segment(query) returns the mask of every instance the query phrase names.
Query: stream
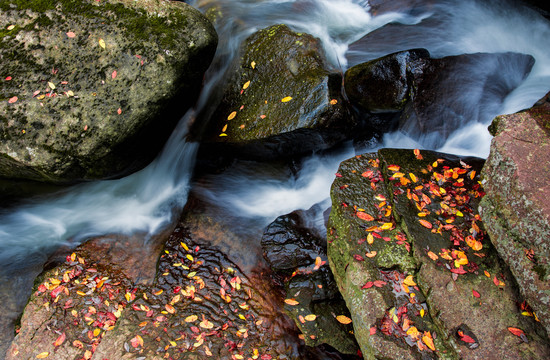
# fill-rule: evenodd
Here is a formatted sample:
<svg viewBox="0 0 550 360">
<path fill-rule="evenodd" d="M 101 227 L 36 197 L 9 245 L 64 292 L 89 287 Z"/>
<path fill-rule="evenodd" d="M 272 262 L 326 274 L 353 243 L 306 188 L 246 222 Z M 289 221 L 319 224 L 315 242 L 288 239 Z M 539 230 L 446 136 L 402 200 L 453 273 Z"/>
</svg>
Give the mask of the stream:
<svg viewBox="0 0 550 360">
<path fill-rule="evenodd" d="M 200 114 L 202 119 L 215 109 L 229 66 L 243 41 L 255 31 L 273 24 L 284 23 L 297 31 L 309 33 L 321 39 L 328 58 L 332 65 L 343 72 L 351 66 L 397 51 L 420 47 L 428 49 L 434 58 L 480 52 L 516 52 L 532 55 L 536 61 L 531 73 L 504 99 L 494 93 L 470 93 L 466 90 L 453 100 L 464 111 L 465 119 L 445 140 L 431 133 L 419 134 L 399 131 L 385 135 L 381 143 L 369 148 L 345 145 L 335 151 L 303 158 L 298 172 L 291 177 L 268 165 L 251 163 L 208 178 L 208 183 L 197 190 L 202 197 L 216 202 L 224 209 L 245 219 L 253 219 L 259 230 L 280 215 L 322 203 L 328 206 L 329 190 L 339 163 L 357 153 L 388 147 L 431 149 L 456 154 L 484 157 L 488 156 L 491 137 L 487 128 L 494 116 L 528 108 L 550 90 L 550 22 L 531 9 L 512 1 L 502 0 L 392 0 L 194 0 L 186 2 L 205 12 L 217 5 L 221 15 L 215 25 L 220 38 L 216 56 L 205 78 L 205 85 L 196 106 L 183 117 L 157 159 L 141 171 L 121 179 L 88 183 L 74 186 L 55 193 L 29 199 L 14 206 L 0 208 L 0 355 L 8 335 L 3 329 L 9 329 L 9 323 L 18 316 L 28 297 L 33 280 L 52 251 L 61 246 L 73 247 L 91 237 L 109 234 L 144 234 L 145 240 L 172 225 L 185 204 L 190 188 L 198 144 L 185 141 L 190 122 Z M 495 72 L 488 64 L 479 63 L 475 69 L 469 69 L 480 84 L 492 78 L 483 75 Z M 503 80 L 517 77 L 514 65 L 497 68 Z M 478 109 L 473 116 L 471 109 Z"/>
</svg>

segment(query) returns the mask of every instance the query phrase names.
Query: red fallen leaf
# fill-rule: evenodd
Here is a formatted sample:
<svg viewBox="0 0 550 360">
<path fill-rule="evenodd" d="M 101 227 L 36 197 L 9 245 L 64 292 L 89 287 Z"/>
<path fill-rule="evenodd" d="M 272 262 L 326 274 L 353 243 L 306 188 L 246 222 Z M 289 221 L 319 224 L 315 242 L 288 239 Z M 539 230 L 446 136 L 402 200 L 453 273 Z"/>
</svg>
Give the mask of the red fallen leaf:
<svg viewBox="0 0 550 360">
<path fill-rule="evenodd" d="M 419 221 L 421 225 L 429 229 L 432 229 L 433 225 L 429 222 L 425 220 L 421 219 Z"/>
<path fill-rule="evenodd" d="M 518 328 L 512 327 L 508 327 L 507 329 L 513 334 L 519 337 L 522 335 L 525 335 L 524 331 Z"/>
<path fill-rule="evenodd" d="M 13 80 L 12 79 L 12 77 L 10 76 L 8 76 L 4 79 L 7 81 Z"/>
<path fill-rule="evenodd" d="M 372 221 L 375 219 L 372 216 L 364 212 L 357 212 L 356 214 L 358 218 L 359 218 L 366 221 Z"/>
<path fill-rule="evenodd" d="M 475 290 L 472 290 L 472 293 L 474 297 L 479 298 L 480 298 L 480 294 Z"/>
<path fill-rule="evenodd" d="M 54 299 L 66 288 L 64 286 L 60 285 L 51 292 L 50 296 Z"/>
<path fill-rule="evenodd" d="M 374 335 L 375 334 L 377 330 L 376 327 L 372 326 L 374 327 L 372 327 L 369 329 L 369 333 L 370 335 Z"/>
<path fill-rule="evenodd" d="M 367 289 L 371 288 L 374 284 L 372 281 L 368 281 L 368 282 L 364 284 L 361 288 L 363 289 Z"/>
<path fill-rule="evenodd" d="M 54 347 L 57 347 L 63 344 L 63 343 L 66 339 L 66 335 L 64 331 L 56 340 L 54 343 Z"/>
<path fill-rule="evenodd" d="M 372 170 L 369 170 L 364 172 L 363 171 L 362 176 L 367 178 L 371 178 L 374 174 Z"/>
<path fill-rule="evenodd" d="M 141 336 L 140 335 L 136 335 L 135 337 L 130 340 L 131 344 L 134 348 L 136 348 L 140 346 L 143 346 L 143 340 Z"/>
<path fill-rule="evenodd" d="M 361 255 L 355 254 L 352 256 L 356 259 L 354 260 L 360 261 L 364 261 L 364 259 Z"/>
<path fill-rule="evenodd" d="M 19 97 L 15 96 L 11 98 L 8 100 L 8 103 L 12 104 L 16 102 L 17 102 L 18 98 Z"/>
<path fill-rule="evenodd" d="M 463 268 L 461 265 L 459 268 L 454 268 L 450 269 L 451 272 L 457 274 L 465 274 L 467 273 Z"/>
<path fill-rule="evenodd" d="M 373 282 L 374 286 L 379 287 L 379 288 L 387 284 L 385 281 L 379 280 L 377 280 Z"/>
<path fill-rule="evenodd" d="M 335 176 L 337 177 L 341 177 L 343 176 L 339 173 L 335 173 Z"/>
<path fill-rule="evenodd" d="M 459 329 L 458 334 L 463 342 L 470 343 L 475 343 L 476 341 L 472 338 L 469 336 L 465 334 L 461 331 Z"/>
</svg>

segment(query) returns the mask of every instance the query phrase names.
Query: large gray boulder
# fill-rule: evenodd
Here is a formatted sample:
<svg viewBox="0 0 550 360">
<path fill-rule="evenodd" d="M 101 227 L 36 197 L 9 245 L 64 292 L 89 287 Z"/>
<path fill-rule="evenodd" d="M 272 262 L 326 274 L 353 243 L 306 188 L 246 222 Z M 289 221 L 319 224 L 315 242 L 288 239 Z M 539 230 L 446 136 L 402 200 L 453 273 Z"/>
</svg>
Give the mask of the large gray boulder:
<svg viewBox="0 0 550 360">
<path fill-rule="evenodd" d="M 0 57 L 2 64 L 0 87 L 0 178 L 29 179 L 59 183 L 120 176 L 139 169 L 154 157 L 183 113 L 193 104 L 200 90 L 203 75 L 215 52 L 217 36 L 211 24 L 199 11 L 184 3 L 159 0 L 134 1 L 122 0 L 92 1 L 47 0 L 38 2 L 16 1 L 0 1 Z"/>
<path fill-rule="evenodd" d="M 550 335 L 550 204 L 548 200 L 550 196 L 550 104 L 549 94 L 531 109 L 515 114 L 499 116 L 493 122 L 491 127 L 494 137 L 491 144 L 490 154 L 483 169 L 484 186 L 487 193 L 481 204 L 482 216 L 492 241 L 503 259 L 507 263 L 518 282 L 521 291 Z"/>
</svg>

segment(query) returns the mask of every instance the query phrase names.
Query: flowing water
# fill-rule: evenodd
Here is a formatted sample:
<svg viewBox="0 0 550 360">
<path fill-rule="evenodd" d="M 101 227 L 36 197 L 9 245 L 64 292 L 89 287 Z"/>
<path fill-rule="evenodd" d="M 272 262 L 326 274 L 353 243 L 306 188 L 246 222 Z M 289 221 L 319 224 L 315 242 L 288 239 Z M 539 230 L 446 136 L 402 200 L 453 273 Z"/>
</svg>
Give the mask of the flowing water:
<svg viewBox="0 0 550 360">
<path fill-rule="evenodd" d="M 52 250 L 61 245 L 74 246 L 92 236 L 116 233 L 129 234 L 138 232 L 153 235 L 170 224 L 187 199 L 197 146 L 185 140 L 188 124 L 199 112 L 204 117 L 214 108 L 229 65 L 243 40 L 255 31 L 273 24 L 284 23 L 298 31 L 312 34 L 321 39 L 329 60 L 335 68 L 344 71 L 350 66 L 400 50 L 422 47 L 428 49 L 434 57 L 480 52 L 517 52 L 531 55 L 537 60 L 529 76 L 517 81 L 518 87 L 504 98 L 483 93 L 483 103 L 477 93 L 470 94 L 467 89 L 455 100 L 464 111 L 483 107 L 476 118 L 468 118 L 439 146 L 432 135 L 397 132 L 386 135 L 378 147 L 413 147 L 486 157 L 489 150 L 490 136 L 486 128 L 495 115 L 514 112 L 529 107 L 550 89 L 550 26 L 547 20 L 529 8 L 508 1 L 470 0 L 453 1 L 431 0 L 323 0 L 196 0 L 187 2 L 203 11 L 217 7 L 221 15 L 216 24 L 220 40 L 216 57 L 206 77 L 205 87 L 195 108 L 183 118 L 159 157 L 144 170 L 122 179 L 89 183 L 72 187 L 61 192 L 29 200 L 24 203 L 0 211 L 0 283 L 9 283 L 9 294 L 1 290 L 3 321 L 16 315 L 29 292 L 29 275 L 39 272 L 43 263 Z M 358 151 L 375 149 L 354 149 L 351 145 L 326 155 L 314 155 L 303 160 L 299 171 L 289 176 L 270 165 L 255 164 L 230 170 L 221 176 L 212 176 L 200 193 L 243 217 L 260 219 L 260 224 L 266 224 L 279 215 L 327 201 L 330 186 L 339 162 Z M 498 68 L 502 79 L 518 78 L 514 65 Z M 479 82 L 488 81 L 484 74 L 486 64 L 480 63 L 476 69 L 470 69 Z"/>
</svg>

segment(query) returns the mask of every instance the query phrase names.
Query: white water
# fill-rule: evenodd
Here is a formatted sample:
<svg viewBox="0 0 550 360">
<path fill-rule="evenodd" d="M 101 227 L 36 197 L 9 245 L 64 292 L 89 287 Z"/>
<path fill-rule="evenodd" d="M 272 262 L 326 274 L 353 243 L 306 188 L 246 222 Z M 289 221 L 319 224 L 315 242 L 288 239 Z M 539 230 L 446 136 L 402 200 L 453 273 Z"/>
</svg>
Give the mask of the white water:
<svg viewBox="0 0 550 360">
<path fill-rule="evenodd" d="M 320 38 L 334 67 L 344 71 L 348 66 L 396 51 L 416 47 L 425 47 L 436 57 L 463 53 L 515 51 L 533 55 L 537 62 L 528 79 L 502 103 L 495 104 L 496 112 L 456 130 L 440 150 L 460 154 L 487 156 L 490 138 L 486 129 L 493 115 L 517 111 L 530 106 L 550 89 L 550 65 L 549 26 L 546 20 L 533 12 L 507 8 L 504 1 L 493 2 L 479 1 L 487 6 L 468 0 L 449 2 L 440 1 L 437 5 L 371 16 L 366 0 L 218 0 L 224 17 L 218 25 L 220 43 L 216 59 L 207 77 L 208 82 L 197 106 L 197 111 L 214 107 L 215 91 L 223 80 L 226 67 L 241 42 L 255 30 L 277 23 L 287 23 L 298 31 L 308 32 Z M 63 192 L 29 202 L 0 216 L 0 262 L 5 270 L 33 253 L 38 255 L 47 248 L 66 243 L 75 244 L 92 235 L 141 232 L 152 234 L 173 221 L 173 214 L 185 204 L 189 186 L 189 180 L 194 164 L 196 145 L 184 142 L 189 113 L 181 122 L 158 159 L 144 170 L 120 180 L 102 181 L 73 187 Z M 264 217 L 267 221 L 295 209 L 304 209 L 326 199 L 339 162 L 355 153 L 349 148 L 335 155 L 315 156 L 304 160 L 300 171 L 289 178 L 282 176 L 258 176 L 254 171 L 230 172 L 210 179 L 211 185 L 201 191 L 205 196 L 246 217 Z M 428 138 L 414 139 L 398 132 L 385 136 L 383 146 L 433 148 Z M 349 45 L 369 33 L 373 36 L 362 48 L 354 47 L 348 52 Z M 391 22 L 395 37 L 382 28 L 383 39 L 376 40 L 377 29 Z M 476 98 L 463 96 L 464 108 L 476 106 Z M 193 5 L 206 9 L 213 1 L 194 1 Z"/>
</svg>

